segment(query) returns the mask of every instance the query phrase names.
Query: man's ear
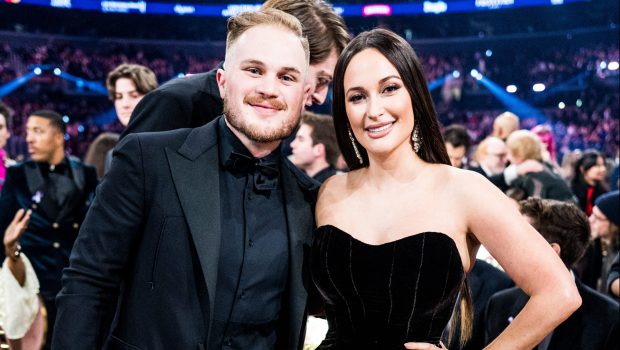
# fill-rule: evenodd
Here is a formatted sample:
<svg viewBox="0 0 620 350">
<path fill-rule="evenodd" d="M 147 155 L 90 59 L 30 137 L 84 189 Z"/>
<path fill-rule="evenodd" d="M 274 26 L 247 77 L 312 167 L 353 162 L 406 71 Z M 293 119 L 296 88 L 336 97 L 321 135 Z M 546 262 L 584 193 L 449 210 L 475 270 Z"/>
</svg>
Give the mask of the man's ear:
<svg viewBox="0 0 620 350">
<path fill-rule="evenodd" d="M 324 156 L 326 152 L 325 145 L 321 143 L 320 143 L 313 145 L 313 154 L 316 156 Z"/>
<path fill-rule="evenodd" d="M 226 87 L 226 81 L 227 83 L 226 76 L 226 71 L 222 69 L 218 69 L 216 74 L 216 78 L 221 98 L 224 99 Z"/>
<path fill-rule="evenodd" d="M 557 254 L 559 256 L 560 256 L 561 250 L 561 246 L 559 244 L 555 243 L 551 243 L 551 246 Z"/>
</svg>

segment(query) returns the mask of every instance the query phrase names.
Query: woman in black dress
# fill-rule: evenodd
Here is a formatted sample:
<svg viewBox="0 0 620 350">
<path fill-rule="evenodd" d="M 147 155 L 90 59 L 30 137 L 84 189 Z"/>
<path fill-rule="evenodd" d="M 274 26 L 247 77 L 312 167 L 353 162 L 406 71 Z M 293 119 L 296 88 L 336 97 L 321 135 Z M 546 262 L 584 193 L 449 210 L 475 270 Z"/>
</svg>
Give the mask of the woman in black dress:
<svg viewBox="0 0 620 350">
<path fill-rule="evenodd" d="M 407 42 L 390 31 L 376 29 L 357 36 L 343 52 L 336 67 L 334 81 L 334 121 L 340 148 L 352 172 L 331 177 L 322 187 L 316 209 L 317 228 L 311 255 L 312 276 L 325 302 L 329 331 L 319 349 L 431 349 L 441 347 L 440 339 L 461 294 L 461 333 L 466 335 L 471 319 L 471 301 L 467 292 L 466 273 L 472 268 L 478 246 L 483 243 L 517 284 L 532 297 L 525 309 L 489 347 L 495 349 L 531 349 L 580 305 L 580 299 L 571 276 L 551 247 L 521 216 L 513 203 L 482 176 L 476 173 L 451 167 L 440 132 L 434 108 L 419 60 Z"/>
</svg>

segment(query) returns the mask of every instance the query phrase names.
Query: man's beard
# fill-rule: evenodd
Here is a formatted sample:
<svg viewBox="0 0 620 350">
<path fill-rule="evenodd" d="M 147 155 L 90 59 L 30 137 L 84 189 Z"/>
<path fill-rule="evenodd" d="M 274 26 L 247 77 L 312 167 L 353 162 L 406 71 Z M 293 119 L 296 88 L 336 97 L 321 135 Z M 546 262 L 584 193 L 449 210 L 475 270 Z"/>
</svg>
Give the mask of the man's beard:
<svg viewBox="0 0 620 350">
<path fill-rule="evenodd" d="M 269 143 L 282 140 L 290 136 L 297 127 L 300 121 L 300 112 L 296 118 L 289 118 L 282 120 L 279 127 L 266 129 L 260 125 L 260 123 L 253 125 L 246 120 L 240 113 L 239 108 L 232 108 L 225 99 L 223 107 L 223 111 L 229 124 L 253 142 L 262 143 Z M 262 99 L 260 102 L 267 102 L 281 110 L 288 110 L 287 106 L 278 101 L 271 101 Z M 255 99 L 245 98 L 244 102 L 246 105 L 250 99 L 254 103 L 260 103 Z"/>
</svg>

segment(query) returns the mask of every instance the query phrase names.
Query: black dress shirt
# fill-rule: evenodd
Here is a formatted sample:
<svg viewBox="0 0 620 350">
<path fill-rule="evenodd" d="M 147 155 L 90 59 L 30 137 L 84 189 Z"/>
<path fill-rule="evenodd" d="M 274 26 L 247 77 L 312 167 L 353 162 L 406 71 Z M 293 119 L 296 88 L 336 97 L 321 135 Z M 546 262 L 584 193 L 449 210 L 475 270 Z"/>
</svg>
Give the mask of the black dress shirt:
<svg viewBox="0 0 620 350">
<path fill-rule="evenodd" d="M 231 131 L 222 118 L 219 122 L 218 131 L 220 169 L 222 239 L 215 301 L 213 327 L 211 331 L 209 349 L 274 349 L 276 342 L 276 324 L 279 317 L 281 301 L 287 281 L 289 260 L 288 235 L 283 197 L 278 171 L 281 159 L 280 148 L 263 158 L 255 159 Z M 266 181 L 269 189 L 263 189 Z"/>
</svg>

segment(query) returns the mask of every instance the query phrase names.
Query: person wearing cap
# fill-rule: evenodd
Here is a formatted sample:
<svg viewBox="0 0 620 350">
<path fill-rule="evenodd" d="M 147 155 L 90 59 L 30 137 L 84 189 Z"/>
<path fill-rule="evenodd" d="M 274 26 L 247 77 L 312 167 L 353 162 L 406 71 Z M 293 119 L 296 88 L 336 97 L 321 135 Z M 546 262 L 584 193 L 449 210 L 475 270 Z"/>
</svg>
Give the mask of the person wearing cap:
<svg viewBox="0 0 620 350">
<path fill-rule="evenodd" d="M 586 254 L 580 264 L 581 278 L 583 282 L 603 293 L 607 293 L 607 280 L 613 260 L 620 250 L 620 192 L 616 190 L 605 194 L 597 198 L 591 214 L 589 218 L 592 234 L 592 240 Z"/>
</svg>

